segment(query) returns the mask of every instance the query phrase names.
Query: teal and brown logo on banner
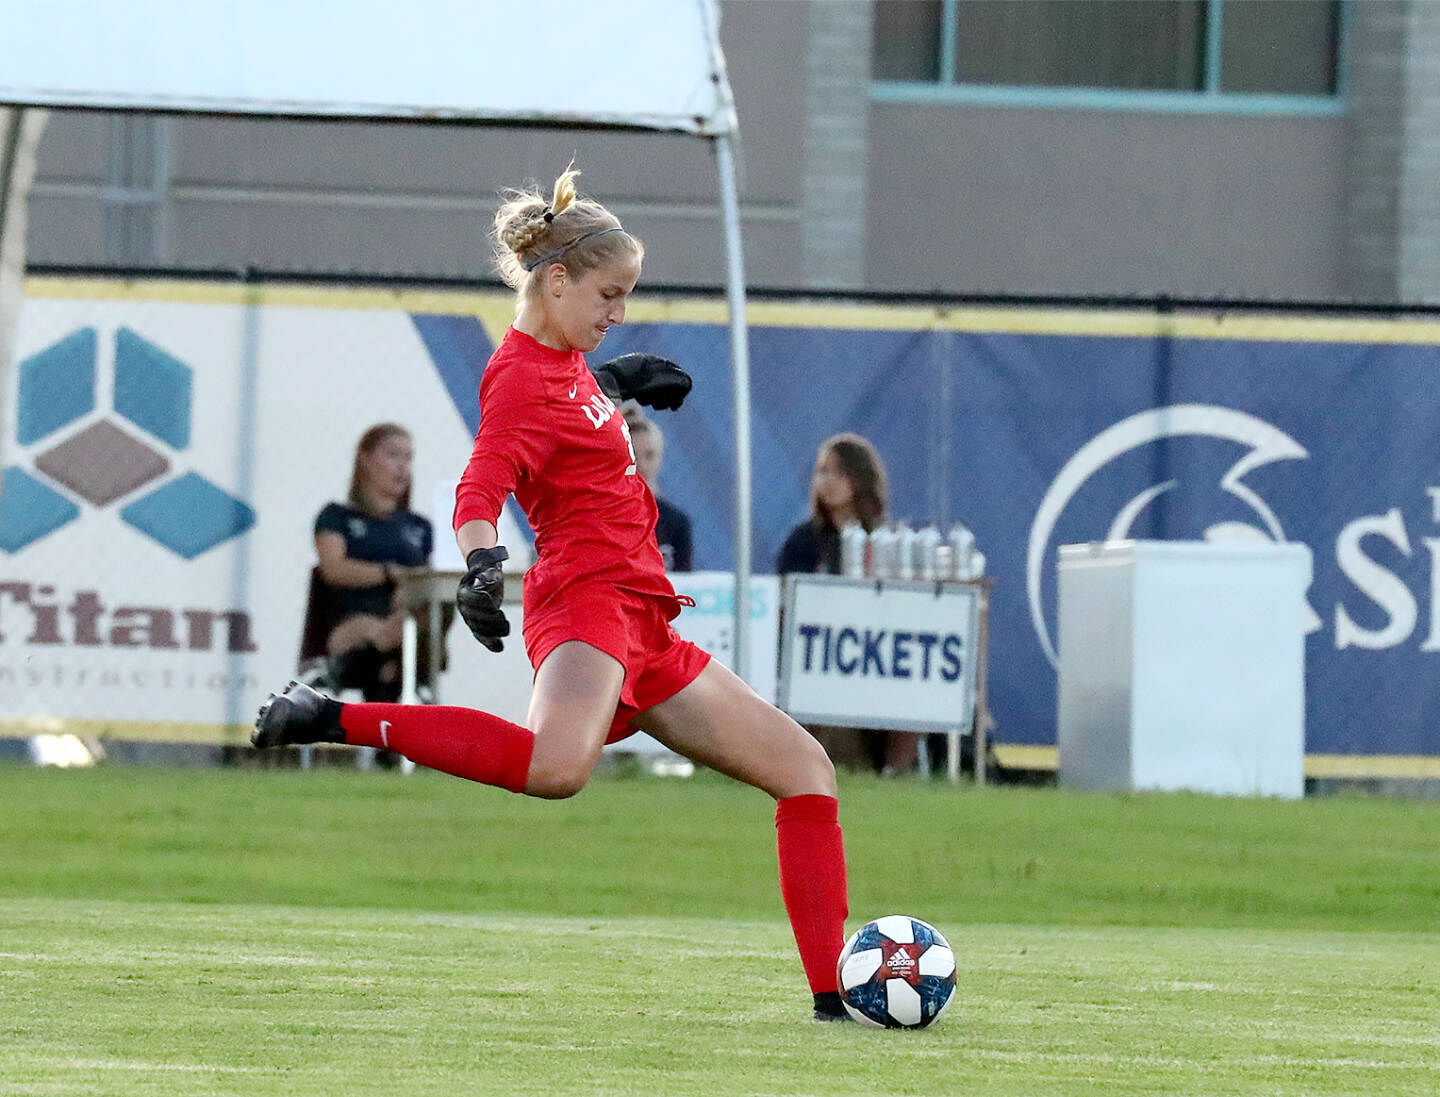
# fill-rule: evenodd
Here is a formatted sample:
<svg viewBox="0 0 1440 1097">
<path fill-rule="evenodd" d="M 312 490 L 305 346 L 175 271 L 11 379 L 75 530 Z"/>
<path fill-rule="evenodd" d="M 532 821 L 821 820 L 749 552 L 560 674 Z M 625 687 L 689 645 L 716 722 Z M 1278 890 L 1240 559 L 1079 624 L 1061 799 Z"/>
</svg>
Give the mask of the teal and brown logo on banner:
<svg viewBox="0 0 1440 1097">
<path fill-rule="evenodd" d="M 183 558 L 191 559 L 247 531 L 256 521 L 253 509 L 184 464 L 192 429 L 193 371 L 190 366 L 125 326 L 114 333 L 109 407 L 102 407 L 100 335 L 95 327 L 84 327 L 19 362 L 16 440 L 20 453 L 5 469 L 0 508 L 0 549 L 13 555 L 81 517 L 87 508 L 119 507 L 120 520 Z"/>
</svg>

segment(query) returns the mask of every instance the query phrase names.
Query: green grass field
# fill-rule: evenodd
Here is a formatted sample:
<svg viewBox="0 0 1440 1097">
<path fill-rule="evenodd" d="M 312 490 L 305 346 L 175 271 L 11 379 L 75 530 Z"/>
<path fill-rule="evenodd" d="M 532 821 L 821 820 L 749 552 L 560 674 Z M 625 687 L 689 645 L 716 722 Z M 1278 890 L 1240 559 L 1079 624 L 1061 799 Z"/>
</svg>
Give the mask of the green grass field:
<svg viewBox="0 0 1440 1097">
<path fill-rule="evenodd" d="M 691 780 L 605 777 L 567 803 L 537 803 L 432 774 L 116 768 L 69 772 L 0 767 L 0 1095 L 704 1094 L 1428 1094 L 1440 1093 L 1440 805 L 1359 797 L 1276 803 L 1179 796 L 1107 796 L 846 779 L 841 801 L 851 868 L 852 926 L 883 913 L 910 913 L 938 924 L 960 956 L 960 987 L 950 1013 L 933 1029 L 909 1034 L 814 1023 L 775 879 L 772 807 L 764 796 L 705 774 Z"/>
</svg>

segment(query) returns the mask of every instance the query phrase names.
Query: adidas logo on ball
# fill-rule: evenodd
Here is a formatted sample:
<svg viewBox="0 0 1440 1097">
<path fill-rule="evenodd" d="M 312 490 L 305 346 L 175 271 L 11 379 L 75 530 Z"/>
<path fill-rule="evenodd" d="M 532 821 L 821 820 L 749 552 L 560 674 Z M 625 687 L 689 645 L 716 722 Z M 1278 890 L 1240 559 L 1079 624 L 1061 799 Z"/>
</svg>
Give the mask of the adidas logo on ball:
<svg viewBox="0 0 1440 1097">
<path fill-rule="evenodd" d="M 902 948 L 893 953 L 889 961 L 889 966 L 892 974 L 903 977 L 908 977 L 914 969 L 916 961 L 906 950 Z"/>
<path fill-rule="evenodd" d="M 856 1021 L 880 1027 L 914 1028 L 927 1026 L 939 1018 L 951 1000 L 956 986 L 955 956 L 946 939 L 932 925 L 910 916 L 892 915 L 869 922 L 854 933 L 846 943 L 837 963 L 838 988 L 846 1013 Z"/>
</svg>

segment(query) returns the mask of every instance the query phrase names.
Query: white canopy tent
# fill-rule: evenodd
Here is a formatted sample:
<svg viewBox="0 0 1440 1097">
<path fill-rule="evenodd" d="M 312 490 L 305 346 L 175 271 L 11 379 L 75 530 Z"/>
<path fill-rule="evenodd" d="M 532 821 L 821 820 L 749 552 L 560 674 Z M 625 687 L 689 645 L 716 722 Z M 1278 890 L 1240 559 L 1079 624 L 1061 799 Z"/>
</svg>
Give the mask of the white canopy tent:
<svg viewBox="0 0 1440 1097">
<path fill-rule="evenodd" d="M 737 674 L 748 672 L 751 520 L 749 373 L 742 256 L 733 147 L 739 129 L 719 38 L 716 0 L 553 0 L 537 7 L 487 0 L 305 0 L 251 0 L 243 5 L 205 0 L 0 0 L 0 106 L 121 110 L 595 127 L 676 132 L 709 140 L 715 148 L 727 254 L 736 434 L 734 656 Z M 0 382 L 8 375 L 9 362 L 0 354 Z M 0 221 L 0 241 L 17 233 Z"/>
</svg>

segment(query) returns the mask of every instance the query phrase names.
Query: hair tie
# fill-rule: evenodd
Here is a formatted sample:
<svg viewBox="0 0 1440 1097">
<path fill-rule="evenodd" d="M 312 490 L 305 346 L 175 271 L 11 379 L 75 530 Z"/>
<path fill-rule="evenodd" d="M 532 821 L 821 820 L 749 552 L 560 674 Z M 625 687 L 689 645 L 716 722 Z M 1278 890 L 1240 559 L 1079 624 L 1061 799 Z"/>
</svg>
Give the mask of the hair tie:
<svg viewBox="0 0 1440 1097">
<path fill-rule="evenodd" d="M 543 213 L 543 219 L 547 224 L 553 222 L 554 214 L 547 206 Z"/>
<path fill-rule="evenodd" d="M 522 261 L 522 266 L 525 271 L 532 271 L 543 264 L 548 263 L 559 258 L 578 245 L 595 238 L 613 233 L 620 233 L 626 231 L 619 225 L 586 232 L 561 246 L 541 255 Z"/>
</svg>

